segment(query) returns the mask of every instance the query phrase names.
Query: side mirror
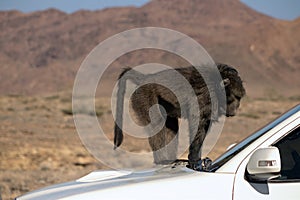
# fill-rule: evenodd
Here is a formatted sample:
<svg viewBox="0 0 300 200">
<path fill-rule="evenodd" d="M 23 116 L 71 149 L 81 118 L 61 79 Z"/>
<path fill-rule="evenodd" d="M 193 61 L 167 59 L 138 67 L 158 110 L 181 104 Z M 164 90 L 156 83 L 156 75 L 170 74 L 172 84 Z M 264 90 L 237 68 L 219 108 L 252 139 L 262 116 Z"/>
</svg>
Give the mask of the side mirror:
<svg viewBox="0 0 300 200">
<path fill-rule="evenodd" d="M 247 165 L 246 175 L 246 179 L 250 181 L 251 182 L 265 182 L 271 179 L 276 178 L 280 176 L 281 164 L 280 154 L 278 148 L 276 147 L 269 147 L 265 148 L 257 149 L 251 156 L 249 161 Z"/>
</svg>

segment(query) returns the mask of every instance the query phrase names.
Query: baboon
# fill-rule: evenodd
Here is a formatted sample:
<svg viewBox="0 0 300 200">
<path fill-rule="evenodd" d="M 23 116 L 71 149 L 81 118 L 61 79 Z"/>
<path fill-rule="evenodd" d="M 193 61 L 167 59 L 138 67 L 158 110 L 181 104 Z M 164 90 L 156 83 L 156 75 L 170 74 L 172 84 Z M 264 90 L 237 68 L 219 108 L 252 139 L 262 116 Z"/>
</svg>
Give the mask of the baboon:
<svg viewBox="0 0 300 200">
<path fill-rule="evenodd" d="M 172 80 L 177 88 L 175 89 L 182 90 L 181 94 L 183 99 L 184 105 L 180 105 L 177 98 L 174 93 L 167 88 L 154 82 L 148 84 L 147 80 L 156 80 L 167 77 L 171 69 L 164 70 L 156 73 L 146 75 L 130 68 L 125 68 L 119 77 L 117 96 L 116 120 L 114 134 L 114 142 L 115 148 L 120 146 L 123 140 L 122 123 L 124 100 L 124 96 L 126 88 L 126 80 L 130 80 L 137 85 L 141 85 L 133 93 L 130 99 L 131 101 L 133 110 L 137 116 L 138 122 L 145 126 L 151 122 L 149 114 L 149 110 L 151 106 L 158 104 L 164 108 L 165 116 L 165 123 L 163 128 L 156 134 L 148 138 L 151 147 L 153 151 L 154 161 L 157 164 L 162 164 L 169 163 L 177 159 L 177 154 L 178 138 L 177 134 L 179 129 L 178 118 L 186 118 L 190 124 L 196 118 L 189 113 L 193 106 L 189 104 L 190 96 L 186 94 L 184 90 L 180 84 L 176 85 L 176 80 Z M 217 64 L 217 67 L 222 79 L 218 84 L 214 83 L 214 91 L 216 95 L 225 89 L 226 97 L 226 109 L 219 106 L 212 105 L 211 97 L 212 95 L 208 89 L 207 83 L 204 81 L 202 72 L 200 73 L 192 66 L 188 67 L 172 69 L 176 71 L 184 77 L 192 87 L 196 95 L 200 114 L 199 122 L 196 134 L 192 138 L 190 135 L 190 142 L 188 160 L 190 168 L 198 170 L 201 163 L 201 147 L 209 128 L 210 123 L 217 120 L 223 114 L 229 117 L 234 116 L 240 104 L 240 100 L 245 94 L 245 90 L 241 79 L 237 70 L 230 66 L 225 64 Z M 214 76 L 214 74 L 204 73 L 204 76 Z"/>
</svg>

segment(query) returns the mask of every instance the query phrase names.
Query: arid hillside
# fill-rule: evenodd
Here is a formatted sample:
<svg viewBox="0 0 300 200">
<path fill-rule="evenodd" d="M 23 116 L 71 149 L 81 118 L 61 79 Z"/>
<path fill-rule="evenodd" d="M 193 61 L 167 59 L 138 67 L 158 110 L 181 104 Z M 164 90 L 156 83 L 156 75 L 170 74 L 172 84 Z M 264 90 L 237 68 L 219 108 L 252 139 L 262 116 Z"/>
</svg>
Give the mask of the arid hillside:
<svg viewBox="0 0 300 200">
<path fill-rule="evenodd" d="M 82 61 L 97 44 L 112 35 L 133 28 L 151 26 L 170 28 L 186 34 L 201 43 L 216 62 L 224 62 L 237 66 L 243 77 L 250 96 L 261 96 L 267 93 L 274 93 L 278 95 L 293 96 L 297 94 L 300 83 L 298 79 L 300 63 L 300 23 L 299 19 L 294 21 L 281 21 L 261 14 L 249 8 L 237 0 L 220 1 L 216 0 L 154 0 L 140 8 L 130 7 L 111 8 L 97 11 L 79 11 L 70 15 L 54 9 L 26 14 L 16 11 L 0 12 L 0 64 L 0 94 L 37 94 L 61 91 L 72 87 L 75 75 Z M 116 61 L 116 67 L 111 68 L 106 80 L 111 80 L 121 67 L 145 63 L 155 61 L 168 64 L 171 59 L 162 53 L 158 54 L 151 52 L 140 52 L 135 55 L 125 57 Z M 179 63 L 171 64 L 180 65 Z"/>
</svg>

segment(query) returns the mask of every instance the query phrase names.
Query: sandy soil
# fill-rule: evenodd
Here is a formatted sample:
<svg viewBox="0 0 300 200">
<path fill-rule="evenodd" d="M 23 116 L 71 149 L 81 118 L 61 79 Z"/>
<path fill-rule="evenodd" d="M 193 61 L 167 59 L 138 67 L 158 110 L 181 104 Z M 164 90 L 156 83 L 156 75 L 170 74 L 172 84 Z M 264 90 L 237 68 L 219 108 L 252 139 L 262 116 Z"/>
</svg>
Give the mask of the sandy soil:
<svg viewBox="0 0 300 200">
<path fill-rule="evenodd" d="M 71 107 L 71 95 L 67 93 L 54 94 L 56 95 L 34 97 L 14 96 L 10 96 L 0 97 L 0 189 L 3 200 L 12 199 L 27 192 L 49 185 L 76 179 L 88 173 L 93 170 L 109 168 L 90 155 L 81 142 L 79 137 L 76 131 L 72 115 L 70 115 Z M 247 96 L 242 102 L 238 116 L 226 120 L 225 126 L 216 146 L 209 156 L 214 159 L 223 152 L 231 144 L 239 141 L 271 120 L 275 118 L 290 108 L 299 103 L 299 98 L 284 98 L 276 97 L 261 99 L 252 99 Z M 98 99 L 96 103 L 99 119 L 104 130 L 110 139 L 112 138 L 112 131 L 113 124 L 111 118 L 111 113 L 107 99 Z M 144 150 L 149 148 L 146 141 L 136 142 L 127 137 L 124 147 L 137 152 L 142 146 Z M 104 150 L 101 154 L 106 154 Z"/>
</svg>

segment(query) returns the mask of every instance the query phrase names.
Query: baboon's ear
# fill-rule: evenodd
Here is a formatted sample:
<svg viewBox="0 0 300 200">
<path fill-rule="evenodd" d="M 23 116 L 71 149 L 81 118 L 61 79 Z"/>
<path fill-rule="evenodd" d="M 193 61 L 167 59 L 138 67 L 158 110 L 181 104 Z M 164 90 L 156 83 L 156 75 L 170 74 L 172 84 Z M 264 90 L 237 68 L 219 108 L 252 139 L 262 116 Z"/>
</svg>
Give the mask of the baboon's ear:
<svg viewBox="0 0 300 200">
<path fill-rule="evenodd" d="M 230 83 L 230 79 L 228 78 L 227 78 L 223 79 L 223 81 L 224 87 L 228 86 Z"/>
</svg>

